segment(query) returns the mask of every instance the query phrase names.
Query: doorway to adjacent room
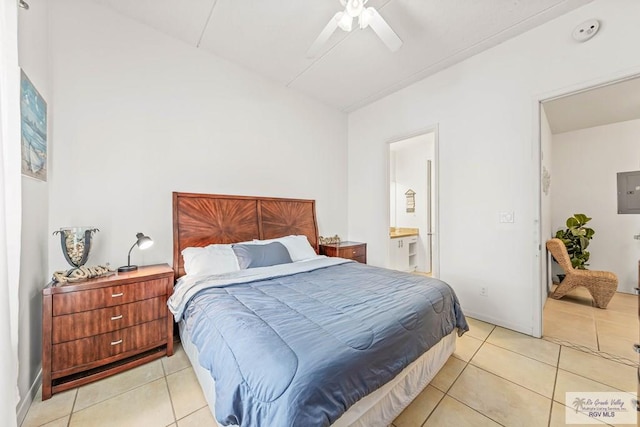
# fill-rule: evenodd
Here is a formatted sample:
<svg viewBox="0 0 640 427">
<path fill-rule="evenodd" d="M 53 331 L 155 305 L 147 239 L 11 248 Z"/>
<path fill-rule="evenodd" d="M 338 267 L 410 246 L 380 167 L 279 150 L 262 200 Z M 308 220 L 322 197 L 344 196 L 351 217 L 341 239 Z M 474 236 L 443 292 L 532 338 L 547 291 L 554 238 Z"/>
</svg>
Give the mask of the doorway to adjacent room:
<svg viewBox="0 0 640 427">
<path fill-rule="evenodd" d="M 617 205 L 618 193 L 616 176 L 620 173 L 640 170 L 637 139 L 640 134 L 640 110 L 637 106 L 637 100 L 640 95 L 640 78 L 635 77 L 611 83 L 542 101 L 540 107 L 540 237 L 541 249 L 540 276 L 542 335 L 545 339 L 577 346 L 587 351 L 628 363 L 638 363 L 633 345 L 640 334 L 637 318 L 637 298 L 632 292 L 638 281 L 638 260 L 640 256 L 640 242 L 633 237 L 640 232 L 640 216 L 624 214 Z M 560 299 L 546 297 L 554 292 L 563 272 L 545 251 L 545 242 L 559 230 L 567 228 L 566 219 L 578 213 L 591 218 L 587 226 L 596 231 L 587 249 L 590 253 L 586 269 L 613 272 L 618 278 L 617 291 L 605 309 L 595 307 L 594 299 L 585 287 L 577 287 Z"/>
<path fill-rule="evenodd" d="M 437 128 L 423 133 L 391 142 L 389 146 L 389 238 L 388 267 L 393 269 L 430 275 L 437 277 L 438 254 L 437 245 Z"/>
</svg>

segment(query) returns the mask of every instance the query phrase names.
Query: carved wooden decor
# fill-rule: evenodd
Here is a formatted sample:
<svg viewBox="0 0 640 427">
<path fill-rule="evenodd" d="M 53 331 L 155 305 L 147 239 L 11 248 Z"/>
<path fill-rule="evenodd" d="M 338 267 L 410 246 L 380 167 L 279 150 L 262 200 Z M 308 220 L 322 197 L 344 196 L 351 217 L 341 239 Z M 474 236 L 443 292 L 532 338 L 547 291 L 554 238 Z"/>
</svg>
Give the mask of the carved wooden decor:
<svg viewBox="0 0 640 427">
<path fill-rule="evenodd" d="M 318 252 L 318 235 L 314 200 L 274 198 L 186 193 L 173 192 L 173 216 L 174 238 L 173 266 L 177 279 L 185 274 L 184 263 L 181 253 L 185 247 L 202 247 L 212 244 L 223 244 L 234 243 L 256 239 L 269 239 L 294 234 L 305 235 L 314 249 Z"/>
</svg>

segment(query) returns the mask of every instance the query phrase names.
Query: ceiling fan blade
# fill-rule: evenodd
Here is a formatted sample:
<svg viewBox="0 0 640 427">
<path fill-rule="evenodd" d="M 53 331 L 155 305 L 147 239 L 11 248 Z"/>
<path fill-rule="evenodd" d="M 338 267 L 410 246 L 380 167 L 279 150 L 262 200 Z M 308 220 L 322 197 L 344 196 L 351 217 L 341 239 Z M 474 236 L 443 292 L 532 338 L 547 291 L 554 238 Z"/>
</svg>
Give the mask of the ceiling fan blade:
<svg viewBox="0 0 640 427">
<path fill-rule="evenodd" d="M 331 19 L 324 28 L 307 52 L 306 55 L 308 58 L 312 58 L 316 56 L 320 49 L 327 41 L 334 32 L 338 27 L 339 20 L 343 17 L 344 12 L 338 12 Z"/>
<path fill-rule="evenodd" d="M 367 13 L 366 24 L 371 27 L 374 31 L 391 51 L 394 52 L 398 50 L 402 46 L 403 42 L 377 11 L 374 7 L 368 7 L 365 12 Z"/>
</svg>

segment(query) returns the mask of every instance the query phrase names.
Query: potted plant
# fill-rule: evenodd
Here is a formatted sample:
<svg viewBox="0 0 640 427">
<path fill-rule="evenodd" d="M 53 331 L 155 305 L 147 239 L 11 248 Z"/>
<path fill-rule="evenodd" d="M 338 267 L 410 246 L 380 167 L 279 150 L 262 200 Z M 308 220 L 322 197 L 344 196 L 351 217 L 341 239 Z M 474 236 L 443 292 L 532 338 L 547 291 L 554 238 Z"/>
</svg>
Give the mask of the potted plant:
<svg viewBox="0 0 640 427">
<path fill-rule="evenodd" d="M 561 239 L 565 245 L 571 260 L 572 266 L 577 269 L 585 269 L 591 253 L 585 249 L 589 246 L 589 242 L 593 237 L 596 231 L 584 225 L 592 219 L 583 214 L 575 214 L 567 219 L 566 224 L 567 228 L 563 230 L 558 230 L 555 237 Z"/>
</svg>

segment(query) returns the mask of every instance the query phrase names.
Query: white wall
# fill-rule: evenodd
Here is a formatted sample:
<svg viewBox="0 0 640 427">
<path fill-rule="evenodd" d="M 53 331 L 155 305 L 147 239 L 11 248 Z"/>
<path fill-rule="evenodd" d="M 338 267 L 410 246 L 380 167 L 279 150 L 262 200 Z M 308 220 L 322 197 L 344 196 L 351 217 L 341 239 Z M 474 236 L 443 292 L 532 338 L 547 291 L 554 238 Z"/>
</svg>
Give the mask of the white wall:
<svg viewBox="0 0 640 427">
<path fill-rule="evenodd" d="M 540 283 L 539 218 L 538 101 L 554 92 L 571 91 L 605 79 L 640 71 L 640 56 L 636 55 L 640 32 L 636 17 L 640 15 L 640 2 L 633 0 L 598 0 L 421 81 L 349 115 L 349 239 L 368 242 L 368 259 L 372 264 L 383 265 L 388 249 L 387 235 L 386 142 L 439 124 L 439 191 L 440 277 L 452 285 L 468 314 L 523 332 L 536 334 L 540 333 L 539 292 Z M 595 16 L 603 22 L 601 32 L 589 42 L 580 45 L 569 37 L 575 25 Z M 514 211 L 516 222 L 504 224 L 498 221 L 500 211 Z M 488 286 L 488 297 L 480 297 L 481 286 Z"/>
<path fill-rule="evenodd" d="M 54 133 L 58 141 L 52 167 L 56 177 L 51 183 L 50 228 L 78 225 L 92 225 L 99 228 L 88 264 L 109 262 L 115 267 L 126 263 L 126 256 L 138 230 L 154 238 L 155 245 L 147 251 L 132 251 L 132 264 L 172 263 L 172 191 L 306 198 L 316 200 L 320 234 L 324 235 L 347 234 L 346 150 L 347 127 L 346 115 L 223 60 L 182 43 L 93 3 L 77 0 L 60 0 L 52 3 L 52 69 L 56 101 Z M 57 240 L 50 238 L 50 269 L 67 268 Z"/>
<path fill-rule="evenodd" d="M 41 366 L 41 332 L 42 290 L 49 280 L 47 245 L 51 234 L 48 225 L 49 183 L 22 176 L 22 223 L 21 256 L 19 293 L 19 336 L 18 351 L 19 367 L 18 386 L 21 398 L 18 408 L 18 423 L 23 419 L 38 385 L 37 381 Z M 50 154 L 54 144 L 51 137 L 52 104 L 52 95 L 49 66 L 48 21 L 48 3 L 41 1 L 31 2 L 29 12 L 19 8 L 19 62 L 21 67 L 48 104 L 48 147 Z"/>
<path fill-rule="evenodd" d="M 638 282 L 638 261 L 640 257 L 640 242 L 632 238 L 640 232 L 640 215 L 617 214 L 617 173 L 640 170 L 640 119 L 624 122 L 553 135 L 553 168 L 554 172 L 552 188 L 552 222 L 554 231 L 565 227 L 566 218 L 576 213 L 583 213 L 592 218 L 588 225 L 596 231 L 588 249 L 591 254 L 588 268 L 592 270 L 605 270 L 614 272 L 619 278 L 618 291 L 632 293 Z"/>
</svg>

